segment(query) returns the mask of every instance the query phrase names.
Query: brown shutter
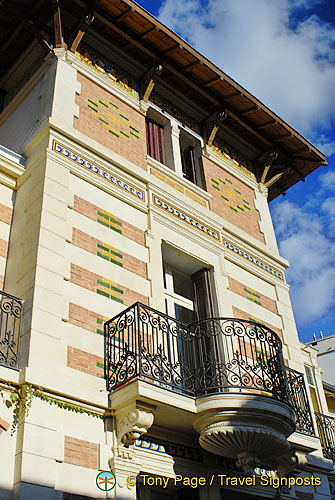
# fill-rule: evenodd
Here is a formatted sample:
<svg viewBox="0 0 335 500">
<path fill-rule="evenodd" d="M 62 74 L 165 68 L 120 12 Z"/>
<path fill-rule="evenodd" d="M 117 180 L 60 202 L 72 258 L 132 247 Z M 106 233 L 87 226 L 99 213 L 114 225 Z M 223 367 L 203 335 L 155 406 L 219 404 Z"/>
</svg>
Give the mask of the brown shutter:
<svg viewBox="0 0 335 500">
<path fill-rule="evenodd" d="M 214 316 L 214 312 L 211 289 L 210 274 L 210 269 L 204 268 L 192 275 L 192 278 L 194 290 L 194 297 L 195 309 L 198 319 L 210 318 Z"/>
<path fill-rule="evenodd" d="M 183 173 L 185 178 L 186 178 L 197 185 L 197 178 L 196 174 L 195 161 L 194 148 L 191 146 L 184 151 L 182 155 Z"/>
<path fill-rule="evenodd" d="M 164 142 L 164 135 L 163 126 L 160 125 L 152 120 L 148 119 L 146 123 L 147 127 L 147 154 L 161 163 L 165 163 Z"/>
</svg>

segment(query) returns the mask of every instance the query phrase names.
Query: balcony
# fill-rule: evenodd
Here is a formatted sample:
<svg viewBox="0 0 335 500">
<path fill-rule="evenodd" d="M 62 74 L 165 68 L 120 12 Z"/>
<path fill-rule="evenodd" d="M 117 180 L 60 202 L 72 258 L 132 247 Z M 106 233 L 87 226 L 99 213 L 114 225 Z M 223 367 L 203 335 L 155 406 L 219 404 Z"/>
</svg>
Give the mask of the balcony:
<svg viewBox="0 0 335 500">
<path fill-rule="evenodd" d="M 18 353 L 21 319 L 22 315 L 23 301 L 0 290 L 0 365 L 7 366 L 13 368 L 17 368 L 18 360 Z"/>
<path fill-rule="evenodd" d="M 321 440 L 321 444 L 324 457 L 330 459 L 335 465 L 335 420 L 333 417 L 318 413 L 315 413 L 318 432 L 319 436 Z"/>
<path fill-rule="evenodd" d="M 275 333 L 262 325 L 241 320 L 224 318 L 208 318 L 186 325 L 139 302 L 105 323 L 105 374 L 108 389 L 111 393 L 114 409 L 128 401 L 120 396 L 122 390 L 145 402 L 159 406 L 171 401 L 169 408 L 157 413 L 159 425 L 171 425 L 172 420 L 176 426 L 178 418 L 186 432 L 197 431 L 200 435 L 200 445 L 208 451 L 231 458 L 237 458 L 243 470 L 249 470 L 275 455 L 284 455 L 289 449 L 287 438 L 295 429 L 295 414 L 291 406 L 291 398 L 282 353 L 281 341 Z M 151 386 L 151 396 L 131 392 L 129 387 L 134 387 L 135 382 Z M 173 409 L 183 398 L 185 402 L 184 411 L 173 413 Z M 167 418 L 162 422 L 163 413 Z"/>
</svg>

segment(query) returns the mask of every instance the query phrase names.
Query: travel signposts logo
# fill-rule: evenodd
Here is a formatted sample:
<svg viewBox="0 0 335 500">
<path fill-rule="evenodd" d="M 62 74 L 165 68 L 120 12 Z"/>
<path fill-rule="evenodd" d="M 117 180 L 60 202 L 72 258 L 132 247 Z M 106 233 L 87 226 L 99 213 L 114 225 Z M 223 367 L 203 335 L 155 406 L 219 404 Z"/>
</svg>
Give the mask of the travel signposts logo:
<svg viewBox="0 0 335 500">
<path fill-rule="evenodd" d="M 113 489 L 115 487 L 116 483 L 116 478 L 114 474 L 112 472 L 108 471 L 102 471 L 97 475 L 96 480 L 96 484 L 99 489 L 103 491 L 109 491 Z"/>
</svg>

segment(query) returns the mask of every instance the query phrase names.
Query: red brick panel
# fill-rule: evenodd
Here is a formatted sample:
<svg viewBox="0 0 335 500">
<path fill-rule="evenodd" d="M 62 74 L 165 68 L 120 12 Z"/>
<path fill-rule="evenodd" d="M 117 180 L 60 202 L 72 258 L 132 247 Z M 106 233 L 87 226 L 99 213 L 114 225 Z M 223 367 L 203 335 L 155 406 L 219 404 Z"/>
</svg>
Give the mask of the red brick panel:
<svg viewBox="0 0 335 500">
<path fill-rule="evenodd" d="M 106 282 L 106 278 L 95 274 L 81 267 L 71 263 L 71 268 L 70 281 L 73 283 L 88 289 L 89 290 L 96 293 L 102 292 L 106 292 L 105 287 L 97 281 Z M 120 290 L 123 292 L 113 298 L 119 302 L 127 306 L 131 305 L 138 301 L 148 305 L 148 297 L 127 288 L 117 283 L 113 283 L 112 286 L 111 292 L 113 292 L 115 288 Z M 104 294 L 100 293 L 102 295 Z"/>
<path fill-rule="evenodd" d="M 120 100 L 112 94 L 98 86 L 98 85 L 82 75 L 78 74 L 78 80 L 81 85 L 81 94 L 76 96 L 76 101 L 80 109 L 79 118 L 74 118 L 74 128 L 105 146 L 144 169 L 147 170 L 146 157 L 146 139 L 145 120 L 144 116 Z"/>
<path fill-rule="evenodd" d="M 260 216 L 259 212 L 256 208 L 254 202 L 255 197 L 254 190 L 216 164 L 208 158 L 203 157 L 203 163 L 206 186 L 207 191 L 212 195 L 212 199 L 210 203 L 210 209 L 237 227 L 243 230 L 260 241 L 265 242 L 264 237 L 260 230 L 259 224 Z"/>
<path fill-rule="evenodd" d="M 5 222 L 3 223 L 11 224 L 12 214 L 13 210 L 10 208 L 0 203 L 0 222 Z"/>
<path fill-rule="evenodd" d="M 104 256 L 109 258 L 111 262 L 117 263 L 123 268 L 135 273 L 142 277 L 147 278 L 147 264 L 139 259 L 115 248 L 115 252 L 119 255 L 110 254 Z M 106 253 L 97 245 L 106 246 L 105 242 L 104 242 L 93 237 L 73 227 L 72 242 L 73 244 L 95 255 L 103 255 Z"/>
<path fill-rule="evenodd" d="M 8 247 L 8 242 L 5 240 L 0 238 L 0 257 L 8 258 L 7 257 Z"/>
<path fill-rule="evenodd" d="M 104 362 L 103 358 L 84 351 L 68 345 L 67 354 L 67 366 L 74 369 L 78 370 L 91 375 L 102 378 L 104 374 L 103 373 L 103 366 Z"/>
<path fill-rule="evenodd" d="M 271 299 L 259 292 L 254 290 L 238 281 L 230 277 L 229 278 L 229 290 L 258 304 L 276 314 L 278 313 L 276 302 L 272 299 Z"/>
<path fill-rule="evenodd" d="M 73 324 L 95 333 L 97 329 L 97 318 L 103 321 L 103 316 L 96 313 L 80 306 L 72 303 L 70 303 L 69 306 L 69 320 L 68 318 L 69 323 Z"/>
<path fill-rule="evenodd" d="M 0 417 L 0 436 L 3 431 L 7 431 L 9 429 L 10 425 L 9 423 Z"/>
<path fill-rule="evenodd" d="M 66 436 L 65 435 L 64 446 L 64 462 L 88 468 L 94 469 L 98 470 L 98 454 L 99 446 L 98 444 Z"/>
<path fill-rule="evenodd" d="M 74 210 L 91 219 L 95 221 L 99 219 L 101 220 L 101 217 L 99 217 L 98 212 L 103 212 L 103 208 L 99 207 L 76 195 L 74 197 Z M 128 223 L 117 217 L 115 219 L 119 224 L 119 230 L 122 235 L 144 246 L 145 244 L 145 233 L 141 230 L 133 225 Z"/>
</svg>

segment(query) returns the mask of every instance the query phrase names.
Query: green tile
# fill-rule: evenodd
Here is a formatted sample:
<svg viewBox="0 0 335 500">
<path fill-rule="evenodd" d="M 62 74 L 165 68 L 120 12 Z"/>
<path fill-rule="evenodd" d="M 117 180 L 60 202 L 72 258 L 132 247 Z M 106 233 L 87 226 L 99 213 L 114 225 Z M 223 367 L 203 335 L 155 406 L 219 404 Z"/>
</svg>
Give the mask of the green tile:
<svg viewBox="0 0 335 500">
<path fill-rule="evenodd" d="M 119 107 L 113 103 L 109 101 L 109 105 L 110 104 L 117 109 L 119 109 Z"/>
<path fill-rule="evenodd" d="M 98 256 L 108 261 L 109 261 L 113 260 L 111 259 L 107 256 L 103 254 L 102 254 L 99 252 L 97 252 L 97 256 Z"/>
<path fill-rule="evenodd" d="M 110 298 L 110 294 L 107 293 L 99 289 L 97 289 L 96 292 L 101 295 L 106 296 L 104 297 Z"/>
<path fill-rule="evenodd" d="M 122 294 L 124 293 L 123 290 L 119 289 L 118 288 L 111 285 L 110 285 L 109 289 L 110 287 L 110 289 L 119 293 Z"/>
<path fill-rule="evenodd" d="M 131 137 L 129 135 L 121 131 L 120 130 L 120 134 L 121 134 L 128 138 Z"/>
<path fill-rule="evenodd" d="M 110 249 L 98 243 L 97 242 L 97 247 L 104 250 L 108 252 L 110 251 Z"/>
<path fill-rule="evenodd" d="M 233 184 L 232 181 L 228 180 L 230 179 L 225 178 L 225 180 L 231 184 Z"/>
<path fill-rule="evenodd" d="M 116 256 L 122 259 L 123 259 L 123 255 L 113 250 L 109 249 L 109 253 L 111 253 L 111 254 Z"/>
<path fill-rule="evenodd" d="M 122 223 L 116 219 L 112 217 L 109 217 L 109 220 L 114 223 L 118 225 L 122 226 Z"/>
<path fill-rule="evenodd" d="M 98 102 L 103 105 L 107 108 L 109 108 L 109 106 L 105 103 L 103 101 L 99 100 Z"/>
<path fill-rule="evenodd" d="M 214 179 L 211 179 L 212 183 L 213 181 L 214 183 L 219 185 L 219 182 Z"/>
<path fill-rule="evenodd" d="M 88 99 L 88 103 L 89 102 L 95 106 L 98 107 L 98 105 L 94 102 L 92 100 Z"/>
<path fill-rule="evenodd" d="M 219 192 L 220 190 L 220 188 L 219 187 L 212 184 L 212 187 L 218 190 Z"/>
<path fill-rule="evenodd" d="M 113 134 L 114 135 L 119 138 L 119 134 L 116 133 L 110 129 L 109 128 L 109 132 Z"/>
<path fill-rule="evenodd" d="M 242 205 L 248 210 L 250 210 L 250 207 L 249 207 L 245 205 Z"/>
<path fill-rule="evenodd" d="M 244 211 L 244 208 L 241 207 L 237 205 L 237 208 L 243 211 Z"/>
<path fill-rule="evenodd" d="M 123 304 L 124 302 L 123 300 L 113 296 L 112 294 L 110 297 L 110 299 L 111 299 L 120 303 Z"/>
<path fill-rule="evenodd" d="M 89 108 L 95 111 L 97 111 L 97 109 L 95 108 L 92 107 L 94 106 L 88 105 Z"/>
<path fill-rule="evenodd" d="M 111 262 L 121 267 L 123 267 L 123 264 L 119 262 L 114 259 L 110 258 L 110 262 Z"/>
<path fill-rule="evenodd" d="M 129 119 L 125 116 L 123 114 L 119 113 L 119 117 L 120 116 L 126 120 L 129 121 Z"/>
<path fill-rule="evenodd" d="M 236 209 L 231 206 L 229 207 L 236 212 L 238 212 Z"/>
<path fill-rule="evenodd" d="M 226 185 L 226 182 L 220 178 L 219 177 L 219 181 L 224 184 Z"/>
<path fill-rule="evenodd" d="M 242 193 L 238 191 L 238 190 L 234 188 L 234 191 L 241 195 Z"/>
<path fill-rule="evenodd" d="M 246 200 L 242 198 L 242 201 L 249 205 L 251 204 Z"/>
<path fill-rule="evenodd" d="M 99 324 L 103 324 L 103 320 L 99 318 L 97 318 L 97 323 Z"/>
<path fill-rule="evenodd" d="M 108 122 L 100 117 L 98 117 L 99 120 L 107 125 L 108 125 Z"/>
<path fill-rule="evenodd" d="M 109 228 L 110 226 L 110 225 L 103 221 L 99 219 L 97 219 L 97 222 Z"/>
<path fill-rule="evenodd" d="M 114 227 L 110 225 L 108 225 L 109 228 L 121 234 L 122 234 L 122 231 L 121 230 Z"/>
<path fill-rule="evenodd" d="M 130 130 L 130 134 L 136 138 L 139 139 L 141 138 L 135 134 L 131 131 Z"/>
<path fill-rule="evenodd" d="M 104 364 L 99 362 L 96 362 L 96 366 L 103 369 L 104 368 Z"/>
<path fill-rule="evenodd" d="M 221 196 L 222 198 L 229 202 L 229 199 L 222 195 Z"/>
<path fill-rule="evenodd" d="M 109 216 L 99 211 L 97 211 L 97 214 L 107 219 L 108 220 L 109 220 Z"/>
<path fill-rule="evenodd" d="M 97 284 L 99 284 L 105 287 L 110 288 L 111 286 L 111 285 L 101 280 L 97 279 Z"/>
<path fill-rule="evenodd" d="M 101 329 L 96 329 L 96 333 L 100 335 L 104 335 L 104 331 L 100 330 Z"/>
<path fill-rule="evenodd" d="M 139 131 L 130 125 L 129 128 L 133 130 L 138 133 L 139 133 Z"/>
</svg>

